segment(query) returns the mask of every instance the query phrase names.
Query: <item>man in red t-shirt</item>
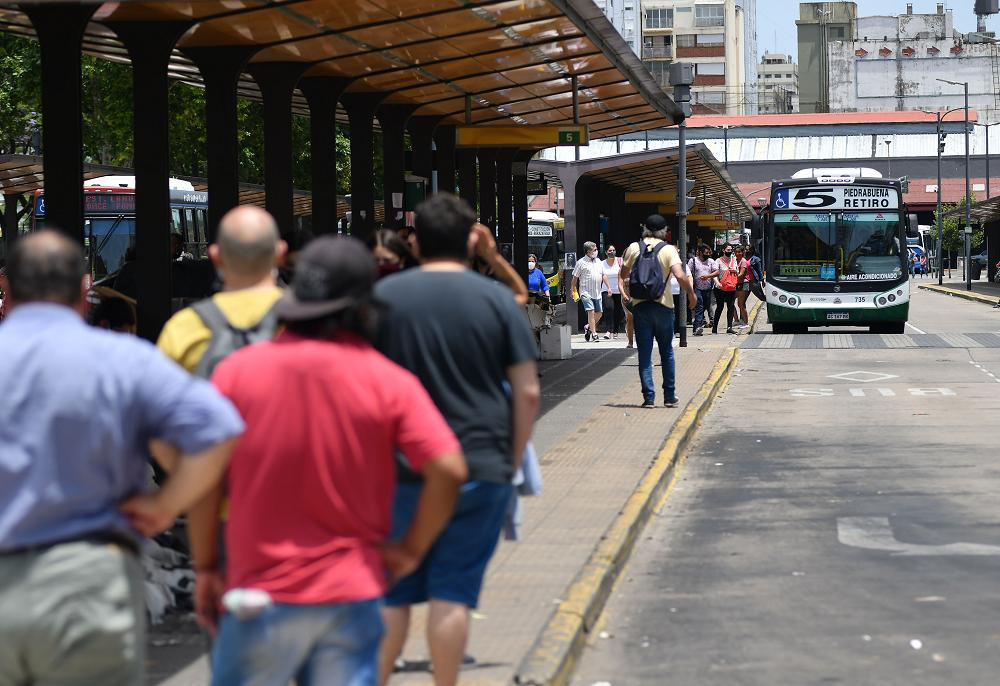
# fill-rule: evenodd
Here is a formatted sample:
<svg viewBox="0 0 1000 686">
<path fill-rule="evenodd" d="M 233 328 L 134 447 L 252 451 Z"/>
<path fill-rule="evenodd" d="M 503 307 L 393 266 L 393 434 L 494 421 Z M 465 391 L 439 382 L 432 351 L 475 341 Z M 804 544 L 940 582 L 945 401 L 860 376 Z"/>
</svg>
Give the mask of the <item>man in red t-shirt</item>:
<svg viewBox="0 0 1000 686">
<path fill-rule="evenodd" d="M 213 655 L 213 684 L 262 683 L 375 683 L 378 644 L 383 631 L 378 607 L 388 581 L 414 570 L 450 517 L 466 472 L 460 445 L 416 377 L 375 351 L 368 342 L 376 268 L 368 251 L 355 239 L 325 237 L 313 241 L 301 254 L 292 286 L 274 307 L 287 329 L 273 341 L 249 346 L 225 358 L 212 377 L 213 383 L 236 405 L 248 427 L 230 462 L 226 480 L 229 502 L 226 544 L 227 563 L 223 615 Z M 425 478 L 417 516 L 401 542 L 387 545 L 396 477 L 395 456 L 398 450 Z M 195 560 L 198 572 L 196 603 L 200 620 L 214 630 L 221 585 L 214 558 Z M 192 514 L 198 550 L 213 550 L 221 489 Z"/>
</svg>

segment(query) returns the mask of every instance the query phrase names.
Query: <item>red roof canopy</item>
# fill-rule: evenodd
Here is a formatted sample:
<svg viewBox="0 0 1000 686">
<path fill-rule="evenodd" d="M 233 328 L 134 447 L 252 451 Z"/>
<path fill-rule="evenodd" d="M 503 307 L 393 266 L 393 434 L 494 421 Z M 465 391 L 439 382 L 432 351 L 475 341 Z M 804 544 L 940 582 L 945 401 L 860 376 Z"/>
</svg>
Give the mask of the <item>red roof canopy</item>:
<svg viewBox="0 0 1000 686">
<path fill-rule="evenodd" d="M 886 123 L 933 123 L 937 121 L 934 114 L 917 111 L 899 111 L 893 112 L 804 113 L 788 114 L 736 116 L 693 116 L 687 120 L 687 128 L 710 127 L 823 125 Z M 964 120 L 964 114 L 960 109 L 945 116 L 944 121 L 957 122 Z M 970 121 L 978 121 L 978 112 L 970 107 L 969 114 Z"/>
</svg>

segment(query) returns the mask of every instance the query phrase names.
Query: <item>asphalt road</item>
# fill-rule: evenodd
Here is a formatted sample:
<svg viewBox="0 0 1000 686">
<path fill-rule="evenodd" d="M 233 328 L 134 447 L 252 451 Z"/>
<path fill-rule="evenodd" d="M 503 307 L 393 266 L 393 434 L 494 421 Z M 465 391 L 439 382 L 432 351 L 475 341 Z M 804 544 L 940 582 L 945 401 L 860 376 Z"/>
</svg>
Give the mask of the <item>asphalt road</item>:
<svg viewBox="0 0 1000 686">
<path fill-rule="evenodd" d="M 1000 413 L 1000 348 L 947 346 L 902 349 L 752 349 L 743 351 L 738 369 L 704 424 L 665 506 L 647 528 L 578 665 L 573 684 L 651 684 L 994 684 L 1000 671 L 1000 456 L 995 428 Z M 1000 331 L 1000 310 L 946 296 L 916 291 L 908 334 L 992 333 Z"/>
</svg>

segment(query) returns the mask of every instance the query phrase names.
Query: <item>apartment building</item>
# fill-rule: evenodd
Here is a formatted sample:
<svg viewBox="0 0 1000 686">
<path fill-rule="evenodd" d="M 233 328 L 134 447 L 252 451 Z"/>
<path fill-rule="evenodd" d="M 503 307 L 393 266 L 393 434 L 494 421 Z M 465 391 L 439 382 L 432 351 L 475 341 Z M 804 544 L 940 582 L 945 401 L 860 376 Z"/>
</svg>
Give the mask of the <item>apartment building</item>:
<svg viewBox="0 0 1000 686">
<path fill-rule="evenodd" d="M 595 3 L 608 18 L 612 24 L 618 31 L 632 50 L 639 56 L 642 43 L 641 0 L 595 0 Z"/>
<path fill-rule="evenodd" d="M 787 114 L 799 111 L 799 102 L 798 87 L 799 83 L 798 66 L 794 63 L 791 55 L 765 52 L 757 69 L 758 114 Z"/>
<path fill-rule="evenodd" d="M 756 0 L 645 0 L 642 4 L 642 47 L 641 58 L 663 87 L 669 90 L 669 64 L 674 61 L 686 61 L 695 64 L 695 80 L 692 90 L 692 106 L 695 114 L 727 114 L 732 115 L 755 114 L 757 108 L 756 85 Z"/>
</svg>

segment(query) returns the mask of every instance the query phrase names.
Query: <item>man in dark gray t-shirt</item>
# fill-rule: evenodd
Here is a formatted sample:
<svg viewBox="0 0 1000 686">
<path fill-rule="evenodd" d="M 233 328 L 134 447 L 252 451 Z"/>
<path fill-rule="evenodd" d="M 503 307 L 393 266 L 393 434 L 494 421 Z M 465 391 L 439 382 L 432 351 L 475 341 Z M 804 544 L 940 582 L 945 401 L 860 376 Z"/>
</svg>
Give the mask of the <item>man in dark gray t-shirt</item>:
<svg viewBox="0 0 1000 686">
<path fill-rule="evenodd" d="M 385 631 L 380 667 L 387 676 L 406 641 L 410 604 L 430 601 L 427 634 L 435 645 L 433 671 L 442 683 L 455 683 L 467 640 L 469 609 L 476 606 L 485 568 L 495 548 L 512 491 L 511 480 L 530 436 L 539 403 L 535 342 L 526 319 L 508 289 L 466 268 L 475 214 L 465 202 L 449 194 L 437 194 L 417 207 L 416 234 L 423 267 L 383 279 L 376 287 L 375 296 L 389 307 L 377 339 L 377 346 L 385 355 L 417 376 L 460 441 L 470 476 L 462 490 L 454 515 L 418 570 L 401 580 L 386 594 Z M 394 505 L 392 538 L 405 531 L 416 507 L 419 490 L 415 475 L 402 467 Z"/>
</svg>

